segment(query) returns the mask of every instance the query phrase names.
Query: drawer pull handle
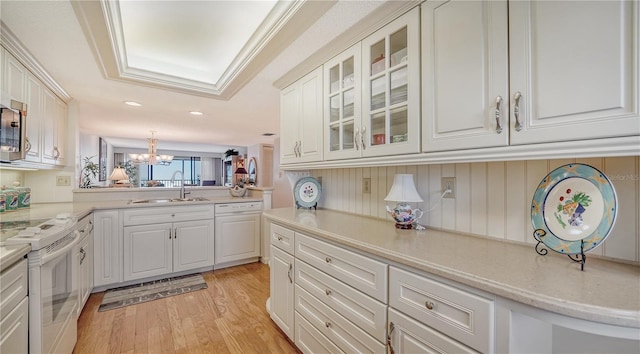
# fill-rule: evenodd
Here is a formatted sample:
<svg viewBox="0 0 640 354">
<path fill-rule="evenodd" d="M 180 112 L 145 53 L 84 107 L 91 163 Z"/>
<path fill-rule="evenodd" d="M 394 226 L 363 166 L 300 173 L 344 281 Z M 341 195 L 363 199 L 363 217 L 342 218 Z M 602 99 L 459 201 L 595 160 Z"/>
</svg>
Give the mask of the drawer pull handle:
<svg viewBox="0 0 640 354">
<path fill-rule="evenodd" d="M 326 257 L 325 259 L 326 263 L 331 263 L 332 259 L 330 257 Z"/>
<path fill-rule="evenodd" d="M 434 303 L 430 301 L 426 301 L 425 304 L 426 308 L 429 310 L 433 310 L 434 306 Z"/>
<path fill-rule="evenodd" d="M 326 328 L 330 328 L 331 327 L 331 323 L 330 322 L 326 322 L 325 324 Z"/>
<path fill-rule="evenodd" d="M 395 328 L 394 324 L 395 323 L 391 322 L 389 324 L 389 331 L 387 337 L 387 345 L 389 349 L 389 354 L 394 354 L 394 350 L 392 344 L 392 334 Z"/>
<path fill-rule="evenodd" d="M 277 240 L 280 241 L 282 241 L 283 237 L 281 236 L 277 236 Z"/>
<path fill-rule="evenodd" d="M 330 289 L 326 289 L 325 293 L 326 293 L 327 296 L 330 296 L 332 293 Z"/>
</svg>

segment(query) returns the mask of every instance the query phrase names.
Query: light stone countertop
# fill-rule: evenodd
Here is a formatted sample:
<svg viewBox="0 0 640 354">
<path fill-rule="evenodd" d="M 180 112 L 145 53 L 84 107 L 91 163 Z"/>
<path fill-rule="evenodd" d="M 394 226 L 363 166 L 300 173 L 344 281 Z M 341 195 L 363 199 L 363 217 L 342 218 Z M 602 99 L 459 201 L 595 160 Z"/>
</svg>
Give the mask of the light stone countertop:
<svg viewBox="0 0 640 354">
<path fill-rule="evenodd" d="M 550 251 L 547 256 L 539 256 L 532 245 L 522 245 L 480 237 L 429 229 L 422 231 L 394 229 L 394 222 L 328 210 L 308 210 L 289 208 L 264 210 L 267 219 L 312 235 L 377 256 L 398 264 L 410 267 L 476 288 L 509 299 L 548 311 L 596 322 L 635 328 L 640 328 L 640 266 L 618 263 L 587 256 L 585 270 L 580 272 L 580 264 L 572 261 L 566 256 Z"/>
<path fill-rule="evenodd" d="M 28 221 L 42 219 L 45 221 L 54 218 L 59 214 L 66 213 L 79 219 L 91 213 L 95 210 L 125 209 L 132 208 L 167 207 L 173 207 L 189 205 L 229 203 L 240 202 L 253 202 L 262 201 L 262 198 L 246 197 L 217 196 L 215 197 L 207 197 L 207 201 L 194 201 L 132 204 L 129 200 L 109 201 L 70 202 L 58 203 L 34 203 L 28 208 L 20 209 L 0 214 L 0 222 Z M 19 260 L 31 250 L 30 245 L 3 245 L 0 241 L 0 269 L 7 268 Z"/>
</svg>

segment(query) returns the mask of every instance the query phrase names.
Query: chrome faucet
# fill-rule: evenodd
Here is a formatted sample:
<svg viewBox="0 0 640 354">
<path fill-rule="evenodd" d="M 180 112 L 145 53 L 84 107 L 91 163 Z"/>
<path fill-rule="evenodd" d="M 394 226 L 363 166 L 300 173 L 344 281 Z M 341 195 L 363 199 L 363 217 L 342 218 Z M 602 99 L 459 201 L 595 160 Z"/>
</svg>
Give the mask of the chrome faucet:
<svg viewBox="0 0 640 354">
<path fill-rule="evenodd" d="M 177 170 L 172 174 L 171 181 L 173 187 L 175 183 L 175 178 L 178 173 L 179 173 L 181 177 L 181 181 L 180 196 L 179 198 L 181 199 L 185 199 L 186 194 L 190 194 L 192 192 L 186 192 L 185 190 L 185 186 L 184 175 L 182 171 L 181 170 Z"/>
</svg>

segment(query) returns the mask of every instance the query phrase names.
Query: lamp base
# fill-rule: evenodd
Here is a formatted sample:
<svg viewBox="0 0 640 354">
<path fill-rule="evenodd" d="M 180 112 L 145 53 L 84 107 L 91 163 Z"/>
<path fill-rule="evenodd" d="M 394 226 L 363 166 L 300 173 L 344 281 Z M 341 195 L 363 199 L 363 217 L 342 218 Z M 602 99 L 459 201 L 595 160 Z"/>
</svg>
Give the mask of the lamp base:
<svg viewBox="0 0 640 354">
<path fill-rule="evenodd" d="M 412 225 L 413 224 L 404 224 L 396 223 L 395 226 L 396 230 L 397 229 L 409 230 L 413 228 Z"/>
</svg>

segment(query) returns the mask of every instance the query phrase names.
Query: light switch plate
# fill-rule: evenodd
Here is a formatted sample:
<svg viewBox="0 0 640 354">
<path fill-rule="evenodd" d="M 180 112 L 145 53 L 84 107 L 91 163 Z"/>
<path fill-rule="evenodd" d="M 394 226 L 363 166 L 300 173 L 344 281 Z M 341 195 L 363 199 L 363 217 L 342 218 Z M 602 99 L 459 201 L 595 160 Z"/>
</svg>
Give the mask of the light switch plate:
<svg viewBox="0 0 640 354">
<path fill-rule="evenodd" d="M 362 189 L 362 193 L 365 194 L 370 194 L 371 192 L 371 178 L 363 178 Z"/>
<path fill-rule="evenodd" d="M 56 186 L 70 186 L 70 176 L 56 176 Z"/>
</svg>

